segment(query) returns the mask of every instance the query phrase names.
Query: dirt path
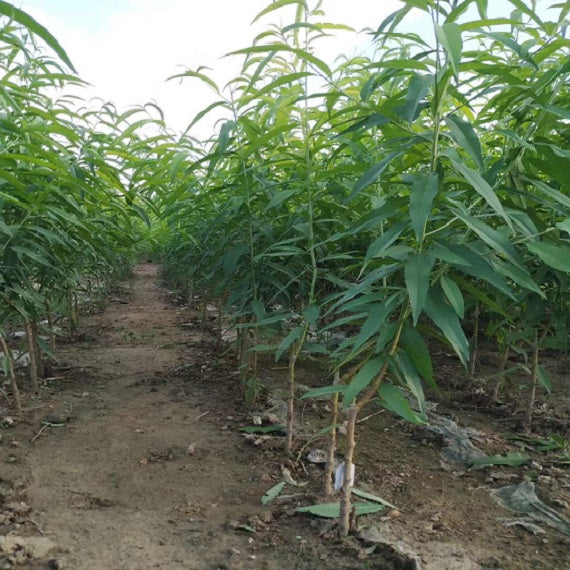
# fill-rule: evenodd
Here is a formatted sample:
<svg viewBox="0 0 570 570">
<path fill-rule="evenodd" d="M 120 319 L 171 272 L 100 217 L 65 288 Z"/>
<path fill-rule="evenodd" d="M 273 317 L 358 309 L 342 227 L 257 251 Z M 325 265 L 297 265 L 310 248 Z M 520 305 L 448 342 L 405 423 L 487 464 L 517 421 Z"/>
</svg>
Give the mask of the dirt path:
<svg viewBox="0 0 570 570">
<path fill-rule="evenodd" d="M 156 265 L 137 266 L 132 290 L 124 298 L 114 299 L 104 313 L 87 319 L 84 341 L 63 347 L 58 353 L 62 363 L 85 372 L 86 376 L 53 396 L 54 415 L 72 415 L 66 427 L 50 427 L 37 441 L 28 459 L 32 480 L 27 492 L 30 506 L 40 513 L 38 523 L 63 549 L 58 561 L 60 568 L 79 570 L 117 570 L 231 568 L 299 568 L 298 545 L 290 545 L 285 535 L 278 548 L 268 549 L 273 539 L 235 528 L 239 524 L 271 517 L 260 507 L 260 496 L 272 483 L 266 469 L 257 465 L 256 453 L 243 443 L 229 416 L 236 396 L 222 386 L 208 386 L 207 378 L 211 353 L 203 333 L 177 327 L 177 309 L 164 300 L 165 292 L 158 286 Z M 181 365 L 186 379 L 175 372 Z"/>
</svg>

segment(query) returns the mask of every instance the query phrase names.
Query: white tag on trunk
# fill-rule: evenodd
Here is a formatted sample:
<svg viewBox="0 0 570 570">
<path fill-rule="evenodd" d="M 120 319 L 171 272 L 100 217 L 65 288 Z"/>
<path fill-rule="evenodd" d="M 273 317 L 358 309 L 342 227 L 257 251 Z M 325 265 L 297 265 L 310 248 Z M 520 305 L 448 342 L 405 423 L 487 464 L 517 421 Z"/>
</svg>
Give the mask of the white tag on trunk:
<svg viewBox="0 0 570 570">
<path fill-rule="evenodd" d="M 334 486 L 335 490 L 339 490 L 343 487 L 345 474 L 345 464 L 343 461 L 337 468 L 335 472 L 335 479 Z M 353 486 L 354 482 L 355 470 L 355 465 L 352 463 L 350 473 L 348 477 L 348 482 L 349 486 Z"/>
</svg>

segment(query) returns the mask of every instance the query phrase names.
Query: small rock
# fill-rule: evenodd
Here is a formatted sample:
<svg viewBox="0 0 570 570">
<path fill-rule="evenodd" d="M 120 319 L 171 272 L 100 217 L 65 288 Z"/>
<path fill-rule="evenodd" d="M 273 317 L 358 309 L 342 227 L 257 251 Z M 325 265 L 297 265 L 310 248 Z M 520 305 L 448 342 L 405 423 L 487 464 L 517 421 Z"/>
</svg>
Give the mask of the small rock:
<svg viewBox="0 0 570 570">
<path fill-rule="evenodd" d="M 307 460 L 312 463 L 319 464 L 323 464 L 327 462 L 327 451 L 320 449 L 314 449 L 307 454 Z"/>
<path fill-rule="evenodd" d="M 186 453 L 191 456 L 195 455 L 196 451 L 196 446 L 193 442 L 192 444 L 189 444 L 187 448 Z"/>
<path fill-rule="evenodd" d="M 47 557 L 58 545 L 46 537 L 23 537 L 10 535 L 8 536 L 0 536 L 0 551 L 13 556 L 20 553 L 28 557 L 39 559 Z"/>
</svg>

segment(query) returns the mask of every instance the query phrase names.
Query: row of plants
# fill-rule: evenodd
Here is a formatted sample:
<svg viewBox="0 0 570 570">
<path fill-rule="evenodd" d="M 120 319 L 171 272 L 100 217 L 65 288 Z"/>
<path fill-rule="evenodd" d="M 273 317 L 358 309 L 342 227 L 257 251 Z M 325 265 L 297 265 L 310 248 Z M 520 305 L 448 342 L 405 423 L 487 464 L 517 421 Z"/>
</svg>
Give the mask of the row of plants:
<svg viewBox="0 0 570 570">
<path fill-rule="evenodd" d="M 345 27 L 327 23 L 320 2 L 281 0 L 269 4 L 255 19 L 279 15 L 291 23 L 270 26 L 247 47 L 232 54 L 245 57 L 241 73 L 221 89 L 201 70 L 181 74 L 189 80 L 207 82 L 216 99 L 195 118 L 195 123 L 211 112 L 225 112 L 214 137 L 201 143 L 187 134 L 160 155 L 161 169 L 170 177 L 151 197 L 163 220 L 152 233 L 162 256 L 166 278 L 190 295 L 200 293 L 204 306 L 215 299 L 238 332 L 237 346 L 244 387 L 257 379 L 257 353 L 269 353 L 288 362 L 289 384 L 287 450 L 292 452 L 295 442 L 296 371 L 300 357 L 317 356 L 330 368 L 330 384 L 302 396 L 308 398 L 329 395 L 333 398 L 325 492 L 330 495 L 338 423 L 347 421 L 340 533 L 349 533 L 357 414 L 373 400 L 414 423 L 427 422 L 424 386 L 438 390 L 430 353 L 433 342 L 448 344 L 466 369 L 466 381 L 475 376 L 479 336 L 483 334 L 496 343 L 503 362 L 491 390 L 500 399 L 503 380 L 515 369 L 528 373 L 528 400 L 525 424 L 529 432 L 537 389 L 550 387 L 550 378 L 540 363 L 541 348 L 567 348 L 570 203 L 565 165 L 570 157 L 567 18 L 570 7 L 564 2 L 538 12 L 534 1 L 509 0 L 510 12 L 489 18 L 486 0 L 406 0 L 371 33 L 372 45 L 365 55 L 337 58 L 333 66 L 317 56 L 319 39 Z M 408 30 L 412 10 L 431 24 L 421 36 Z M 514 366 L 507 364 L 514 353 L 522 356 Z"/>
<path fill-rule="evenodd" d="M 66 53 L 49 31 L 24 12 L 5 2 L 0 2 L 0 43 L 0 346 L 4 375 L 10 379 L 12 396 L 19 411 L 21 407 L 14 360 L 20 358 L 27 362 L 32 390 L 37 390 L 44 371 L 44 360 L 54 358 L 56 333 L 62 329 L 61 319 L 65 317 L 70 330 L 76 325 L 79 305 L 92 300 L 116 279 L 124 276 L 147 229 L 148 219 L 144 188 L 151 186 L 155 172 L 151 165 L 155 149 L 166 136 L 154 110 L 142 108 L 120 113 L 110 103 L 94 102 L 88 105 L 65 92 L 68 87 L 82 84 Z M 21 328 L 24 341 L 15 341 L 13 334 Z M 149 136 L 149 129 L 158 134 Z"/>
</svg>

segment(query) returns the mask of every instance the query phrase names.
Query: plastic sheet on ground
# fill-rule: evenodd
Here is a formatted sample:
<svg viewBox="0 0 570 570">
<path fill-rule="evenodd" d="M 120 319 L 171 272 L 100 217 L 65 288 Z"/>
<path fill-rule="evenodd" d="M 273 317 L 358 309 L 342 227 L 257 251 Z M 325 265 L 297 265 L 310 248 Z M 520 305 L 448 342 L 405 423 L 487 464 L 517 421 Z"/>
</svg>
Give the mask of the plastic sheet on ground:
<svg viewBox="0 0 570 570">
<path fill-rule="evenodd" d="M 461 427 L 454 421 L 444 417 L 434 414 L 430 414 L 430 424 L 425 429 L 442 437 L 445 445 L 441 452 L 445 459 L 462 463 L 466 465 L 471 465 L 480 459 L 487 457 L 485 453 L 479 449 L 472 443 L 470 438 L 473 434 L 473 430 Z"/>
<path fill-rule="evenodd" d="M 483 566 L 474 559 L 472 552 L 466 552 L 461 544 L 450 542 L 444 542 L 434 541 L 419 543 L 414 542 L 412 538 L 402 537 L 401 530 L 393 529 L 383 524 L 377 524 L 365 528 L 359 532 L 359 536 L 362 540 L 379 545 L 388 560 L 392 564 L 385 567 L 401 568 L 407 570 L 483 570 Z M 476 558 L 484 557 L 486 553 L 476 553 Z"/>
<path fill-rule="evenodd" d="M 512 512 L 525 515 L 534 521 L 543 523 L 552 527 L 566 535 L 570 535 L 570 521 L 553 509 L 549 507 L 538 498 L 535 491 L 535 484 L 529 481 L 524 481 L 518 485 L 511 485 L 491 490 L 491 495 L 500 506 Z"/>
</svg>

